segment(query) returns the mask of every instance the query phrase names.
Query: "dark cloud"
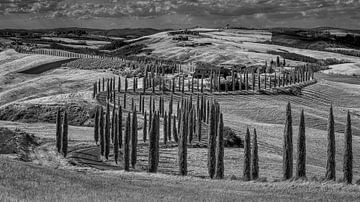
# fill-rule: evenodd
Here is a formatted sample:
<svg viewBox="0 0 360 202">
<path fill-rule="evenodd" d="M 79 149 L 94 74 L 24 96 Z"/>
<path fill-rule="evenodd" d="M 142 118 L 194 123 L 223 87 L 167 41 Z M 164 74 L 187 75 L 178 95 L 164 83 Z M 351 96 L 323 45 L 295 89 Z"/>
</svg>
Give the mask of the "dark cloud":
<svg viewBox="0 0 360 202">
<path fill-rule="evenodd" d="M 138 0 L 54 0 L 0 0 L 0 15 L 7 16 L 5 15 L 28 14 L 40 19 L 48 18 L 46 19 L 69 18 L 78 19 L 113 18 L 135 17 L 144 18 L 155 18 L 159 16 L 174 16 L 178 15 L 185 16 L 189 19 L 197 19 L 202 22 L 211 19 L 217 22 L 229 21 L 236 22 L 245 19 L 255 22 L 262 20 L 274 24 L 287 21 L 289 22 L 301 20 L 305 22 L 312 19 L 337 22 L 336 18 L 347 19 L 354 21 L 360 17 L 360 0 L 220 0 Z"/>
</svg>

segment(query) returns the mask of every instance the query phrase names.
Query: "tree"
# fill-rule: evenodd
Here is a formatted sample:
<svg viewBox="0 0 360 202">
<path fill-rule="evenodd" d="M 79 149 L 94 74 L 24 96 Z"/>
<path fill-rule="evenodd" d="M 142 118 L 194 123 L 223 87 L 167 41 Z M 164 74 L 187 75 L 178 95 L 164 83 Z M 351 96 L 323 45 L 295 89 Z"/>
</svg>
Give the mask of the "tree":
<svg viewBox="0 0 360 202">
<path fill-rule="evenodd" d="M 148 163 L 149 167 L 148 168 L 148 172 L 152 173 L 156 173 L 157 171 L 157 162 L 156 164 L 157 158 L 157 151 L 156 144 L 157 140 L 156 129 L 156 122 L 157 116 L 155 112 L 153 117 L 152 115 L 152 119 L 150 119 L 150 123 L 149 138 L 149 148 Z"/>
<path fill-rule="evenodd" d="M 146 142 L 147 138 L 147 113 L 145 110 L 144 118 L 143 133 L 143 141 Z"/>
<path fill-rule="evenodd" d="M 297 164 L 296 179 L 305 178 L 306 178 L 306 147 L 305 128 L 305 124 L 304 111 L 302 110 L 301 112 L 299 128 L 298 141 L 298 153 Z"/>
<path fill-rule="evenodd" d="M 62 143 L 62 129 L 61 112 L 59 107 L 57 111 L 56 126 L 56 144 L 57 150 L 60 154 L 62 147 L 61 149 Z"/>
<path fill-rule="evenodd" d="M 108 160 L 109 155 L 110 151 L 110 123 L 111 125 L 110 120 L 110 106 L 108 101 L 106 109 L 105 126 L 105 158 Z"/>
<path fill-rule="evenodd" d="M 293 134 L 292 127 L 292 121 L 291 108 L 290 101 L 287 105 L 286 112 L 286 118 L 284 132 L 284 136 L 283 155 L 283 179 L 286 180 L 291 178 L 293 174 L 293 153 L 292 138 Z"/>
<path fill-rule="evenodd" d="M 180 139 L 178 145 L 179 164 L 179 174 L 182 175 L 187 175 L 187 129 L 187 120 L 186 111 L 184 110 L 181 117 L 180 133 L 179 135 Z"/>
<path fill-rule="evenodd" d="M 178 138 L 176 124 L 176 118 L 174 114 L 173 119 L 173 133 L 174 141 L 178 143 Z"/>
<path fill-rule="evenodd" d="M 224 177 L 224 145 L 223 132 L 224 128 L 223 119 L 223 114 L 221 113 L 220 115 L 219 122 L 217 130 L 218 130 L 217 140 L 216 155 L 216 163 L 215 178 L 218 179 L 223 179 Z"/>
<path fill-rule="evenodd" d="M 216 105 L 212 104 L 211 109 L 211 113 L 209 130 L 208 141 L 208 171 L 210 178 L 213 178 L 215 173 L 216 157 L 215 158 L 216 140 L 216 126 L 215 121 L 216 123 L 216 117 L 215 106 Z"/>
<path fill-rule="evenodd" d="M 131 164 L 134 169 L 136 164 L 137 158 L 137 143 L 138 139 L 137 126 L 137 114 L 136 107 L 134 107 L 132 118 L 131 136 L 131 145 L 132 143 L 131 150 Z"/>
<path fill-rule="evenodd" d="M 104 114 L 103 107 L 100 107 L 100 115 L 99 113 L 100 119 L 99 117 L 100 121 L 100 153 L 103 157 L 105 153 L 105 151 L 104 153 L 105 149 L 105 143 L 104 126 Z"/>
<path fill-rule="evenodd" d="M 246 181 L 250 181 L 251 179 L 251 153 L 250 136 L 250 132 L 248 127 L 247 130 L 245 137 L 244 146 L 244 153 L 243 176 L 243 180 Z"/>
<path fill-rule="evenodd" d="M 124 139 L 124 169 L 125 171 L 129 171 L 130 163 L 130 153 L 129 149 L 130 137 L 130 118 L 131 116 L 129 111 L 128 114 L 126 121 Z"/>
<path fill-rule="evenodd" d="M 350 184 L 352 183 L 353 173 L 352 174 L 353 164 L 352 143 L 352 137 L 351 120 L 350 113 L 348 110 L 347 115 L 347 117 L 345 131 L 345 135 L 344 133 L 345 139 L 344 155 L 343 168 L 344 182 Z"/>
<path fill-rule="evenodd" d="M 95 121 L 94 128 L 94 139 L 96 144 L 98 144 L 99 138 L 99 109 L 100 108 L 96 107 L 95 119 L 93 120 Z"/>
<path fill-rule="evenodd" d="M 327 128 L 328 132 L 327 141 L 328 139 L 327 155 L 328 159 L 327 157 L 326 171 L 325 178 L 327 180 L 331 180 L 335 181 L 336 179 L 336 166 L 335 157 L 336 153 L 335 142 L 335 138 L 334 121 L 333 108 L 331 104 Z"/>
<path fill-rule="evenodd" d="M 120 104 L 120 100 L 119 98 L 118 113 L 118 120 L 117 124 L 118 123 L 119 143 L 119 148 L 122 148 L 123 140 L 122 142 L 123 137 L 122 132 L 122 108 Z"/>
<path fill-rule="evenodd" d="M 164 119 L 163 124 L 164 122 L 163 127 L 164 125 L 163 130 L 163 137 L 164 143 L 166 146 L 167 142 L 167 137 L 168 139 L 167 130 L 167 121 L 168 121 L 167 117 L 167 113 L 165 113 Z"/>
<path fill-rule="evenodd" d="M 118 128 L 118 124 L 115 124 L 115 130 L 114 145 L 114 157 L 116 165 L 118 163 L 119 147 L 119 137 Z M 115 123 L 118 123 L 118 116 L 119 115 L 115 114 Z"/>
<path fill-rule="evenodd" d="M 252 158 L 251 162 L 252 162 L 251 170 L 251 174 L 252 180 L 257 180 L 259 177 L 259 166 L 258 149 L 257 136 L 257 132 L 255 128 L 254 131 L 253 142 L 252 151 L 251 158 Z"/>
<path fill-rule="evenodd" d="M 68 144 L 68 125 L 67 112 L 65 111 L 63 116 L 63 120 L 62 137 L 62 151 L 65 158 L 67 154 Z"/>
</svg>

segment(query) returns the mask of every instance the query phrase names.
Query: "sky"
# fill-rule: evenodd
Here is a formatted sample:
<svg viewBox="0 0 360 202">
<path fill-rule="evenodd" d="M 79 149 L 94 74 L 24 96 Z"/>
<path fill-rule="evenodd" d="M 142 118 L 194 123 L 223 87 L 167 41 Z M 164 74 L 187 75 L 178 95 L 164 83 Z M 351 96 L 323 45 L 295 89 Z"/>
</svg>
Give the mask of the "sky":
<svg viewBox="0 0 360 202">
<path fill-rule="evenodd" d="M 217 0 L 121 0 L 0 0 L 0 29 L 9 28 L 19 28 L 30 29 L 64 27 L 79 27 L 109 29 L 122 28 L 157 28 L 161 29 L 168 28 L 181 28 L 198 26 L 203 27 L 223 27 L 227 24 L 234 26 L 261 28 L 280 27 L 299 27 L 304 28 L 326 26 L 355 29 L 360 29 L 360 0 Z"/>
</svg>

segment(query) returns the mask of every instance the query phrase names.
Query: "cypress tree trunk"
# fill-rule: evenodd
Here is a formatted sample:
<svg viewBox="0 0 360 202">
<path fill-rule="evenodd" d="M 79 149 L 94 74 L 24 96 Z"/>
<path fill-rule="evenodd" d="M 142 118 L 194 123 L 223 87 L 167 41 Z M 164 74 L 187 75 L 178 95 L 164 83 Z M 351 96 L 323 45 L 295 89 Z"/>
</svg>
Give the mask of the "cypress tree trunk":
<svg viewBox="0 0 360 202">
<path fill-rule="evenodd" d="M 244 162 L 243 167 L 244 165 L 243 172 L 243 180 L 246 181 L 250 181 L 251 179 L 251 153 L 250 136 L 250 132 L 248 127 L 247 130 L 244 142 Z"/>
<path fill-rule="evenodd" d="M 63 118 L 62 136 L 62 152 L 64 156 L 65 158 L 67 154 L 68 144 L 68 124 L 67 113 L 65 110 Z"/>
<path fill-rule="evenodd" d="M 106 113 L 105 124 L 105 158 L 108 160 L 109 155 L 110 151 L 110 107 L 108 102 L 107 105 Z"/>
<path fill-rule="evenodd" d="M 291 107 L 290 103 L 287 104 L 286 115 L 286 119 L 284 131 L 284 136 L 283 155 L 283 179 L 286 180 L 292 178 L 293 172 L 293 151 L 292 138 L 293 134 L 292 127 L 292 122 Z"/>
<path fill-rule="evenodd" d="M 144 117 L 143 133 L 143 141 L 146 142 L 147 138 L 147 112 L 145 112 Z"/>
<path fill-rule="evenodd" d="M 180 134 L 180 138 L 178 146 L 179 164 L 179 174 L 184 176 L 187 175 L 187 121 L 186 114 L 185 110 L 182 114 L 181 126 L 180 129 L 181 133 Z"/>
<path fill-rule="evenodd" d="M 95 121 L 94 128 L 94 139 L 97 146 L 99 139 L 99 109 L 100 108 L 96 107 L 95 119 L 93 120 Z"/>
<path fill-rule="evenodd" d="M 131 116 L 129 111 L 128 114 L 126 121 L 125 130 L 124 147 L 124 169 L 125 171 L 129 171 L 130 163 L 130 152 L 129 148 L 130 138 L 130 120 Z"/>
<path fill-rule="evenodd" d="M 155 128 L 156 126 L 155 117 L 152 117 L 150 120 L 149 138 L 149 147 L 148 164 L 148 172 L 156 173 L 157 171 L 156 162 L 155 164 L 156 158 L 156 135 Z"/>
<path fill-rule="evenodd" d="M 216 145 L 216 123 L 215 125 L 216 119 L 215 106 L 216 105 L 212 104 L 211 109 L 211 113 L 209 130 L 208 141 L 208 171 L 210 178 L 213 178 L 215 173 L 216 159 L 215 155 Z"/>
<path fill-rule="evenodd" d="M 134 169 L 136 164 L 137 158 L 137 143 L 138 139 L 137 126 L 137 116 L 136 107 L 134 107 L 132 118 L 131 136 L 132 140 L 131 141 L 132 146 L 131 147 L 132 151 L 131 152 L 131 164 Z"/>
<path fill-rule="evenodd" d="M 104 150 L 105 147 L 105 143 L 104 128 L 104 114 L 103 107 L 100 107 L 100 115 L 99 113 L 100 119 L 100 153 L 103 157 L 105 152 L 105 148 Z"/>
<path fill-rule="evenodd" d="M 201 131 L 202 133 L 201 128 L 202 121 L 201 120 L 200 111 L 198 110 L 197 125 L 197 131 L 198 141 L 201 142 L 201 134 L 202 136 Z"/>
<path fill-rule="evenodd" d="M 296 179 L 302 178 L 306 178 L 306 145 L 305 128 L 305 124 L 304 111 L 302 110 L 301 112 L 299 128 L 298 143 L 298 153 L 297 164 Z"/>
<path fill-rule="evenodd" d="M 126 109 L 126 92 L 124 93 L 123 102 L 123 108 Z"/>
<path fill-rule="evenodd" d="M 173 133 L 174 141 L 178 143 L 178 138 L 176 124 L 176 118 L 174 114 L 173 119 Z"/>
<path fill-rule="evenodd" d="M 344 157 L 343 164 L 343 168 L 344 182 L 351 185 L 353 176 L 352 170 L 353 168 L 353 163 L 352 144 L 352 137 L 351 120 L 350 113 L 348 110 L 347 115 L 346 126 L 345 131 L 345 135 L 344 133 L 345 138 Z"/>
<path fill-rule="evenodd" d="M 121 90 L 121 77 L 118 77 L 118 91 L 120 94 Z"/>
<path fill-rule="evenodd" d="M 224 177 L 224 149 L 223 130 L 224 126 L 223 121 L 223 114 L 221 113 L 220 115 L 219 122 L 217 130 L 218 130 L 217 140 L 216 155 L 216 165 L 215 178 L 218 179 L 223 179 Z"/>
<path fill-rule="evenodd" d="M 119 139 L 118 126 L 119 125 L 115 124 L 115 130 L 114 145 L 114 157 L 116 165 L 118 163 L 119 147 Z M 115 123 L 118 123 L 118 116 L 119 115 L 115 114 Z"/>
<path fill-rule="evenodd" d="M 57 111 L 56 126 L 56 144 L 57 150 L 60 154 L 61 153 L 62 141 L 62 129 L 61 112 L 59 107 Z"/>
<path fill-rule="evenodd" d="M 259 177 L 259 165 L 258 161 L 259 161 L 258 155 L 258 151 L 257 134 L 256 129 L 254 129 L 253 145 L 252 150 L 251 158 L 252 158 L 251 174 L 252 180 L 257 180 Z"/>
<path fill-rule="evenodd" d="M 336 168 L 335 170 L 336 165 L 335 158 L 336 153 L 335 142 L 335 138 L 334 123 L 333 108 L 331 104 L 327 128 L 328 132 L 327 141 L 328 139 L 327 155 L 328 159 L 327 157 L 326 171 L 325 178 L 327 180 L 331 180 L 335 181 L 336 179 Z"/>
</svg>

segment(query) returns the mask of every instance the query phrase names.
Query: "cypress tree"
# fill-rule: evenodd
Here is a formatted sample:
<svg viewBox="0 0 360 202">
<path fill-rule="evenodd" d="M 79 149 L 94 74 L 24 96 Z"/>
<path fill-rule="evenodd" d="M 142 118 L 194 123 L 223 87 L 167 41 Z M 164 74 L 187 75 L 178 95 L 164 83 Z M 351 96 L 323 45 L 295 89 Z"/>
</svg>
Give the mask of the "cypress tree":
<svg viewBox="0 0 360 202">
<path fill-rule="evenodd" d="M 343 174 L 344 182 L 351 185 L 353 176 L 352 170 L 353 168 L 353 163 L 352 144 L 352 137 L 351 120 L 350 113 L 348 110 L 347 115 L 345 131 L 345 135 L 344 133 L 345 139 L 344 155 L 343 166 Z"/>
<path fill-rule="evenodd" d="M 201 132 L 201 126 L 202 122 L 201 119 L 201 115 L 199 114 L 201 114 L 199 110 L 198 109 L 197 124 L 197 131 L 198 141 L 201 142 L 201 137 L 202 133 L 201 135 L 202 130 Z"/>
<path fill-rule="evenodd" d="M 118 163 L 119 147 L 119 137 L 118 128 L 118 124 L 115 124 L 115 130 L 114 145 L 114 157 L 116 165 Z M 118 116 L 119 115 L 115 114 L 115 123 L 118 123 L 119 119 L 118 121 Z"/>
<path fill-rule="evenodd" d="M 188 115 L 188 134 L 189 142 L 191 145 L 193 138 L 193 109 L 191 109 Z"/>
<path fill-rule="evenodd" d="M 130 138 L 130 120 L 131 116 L 129 111 L 128 114 L 126 121 L 124 139 L 124 169 L 125 171 L 129 171 L 130 163 L 130 152 L 129 148 Z"/>
<path fill-rule="evenodd" d="M 284 136 L 283 155 L 283 180 L 287 180 L 291 178 L 293 174 L 293 154 L 292 137 L 293 133 L 292 128 L 292 121 L 291 108 L 290 101 L 287 105 L 286 112 L 286 119 L 284 131 Z"/>
<path fill-rule="evenodd" d="M 156 144 L 157 139 L 156 134 L 156 113 L 154 113 L 154 115 L 150 121 L 149 141 L 149 148 L 148 163 L 149 167 L 148 168 L 148 172 L 152 173 L 156 173 L 157 171 L 156 161 L 157 157 Z"/>
<path fill-rule="evenodd" d="M 168 140 L 171 141 L 172 141 L 171 132 L 171 126 L 172 124 L 171 119 L 172 121 L 171 117 L 171 113 L 169 112 L 168 116 L 167 129 Z"/>
<path fill-rule="evenodd" d="M 211 109 L 211 113 L 209 130 L 208 139 L 208 171 L 210 178 L 213 178 L 215 173 L 216 159 L 215 155 L 216 145 L 216 123 L 215 125 L 216 119 L 215 106 L 216 105 L 212 104 Z"/>
<path fill-rule="evenodd" d="M 111 141 L 114 142 L 115 130 L 115 126 L 116 125 L 115 118 L 115 112 L 116 114 L 115 107 L 115 103 L 114 101 L 114 105 L 112 113 L 111 126 Z"/>
<path fill-rule="evenodd" d="M 122 129 L 122 108 L 120 104 L 118 107 L 118 125 L 119 141 L 118 139 L 119 143 L 119 148 L 122 148 L 123 141 L 121 140 L 123 140 Z"/>
<path fill-rule="evenodd" d="M 64 156 L 65 157 L 66 157 L 68 148 L 68 125 L 67 112 L 65 111 L 63 116 L 63 120 L 62 135 L 62 152 Z"/>
<path fill-rule="evenodd" d="M 108 102 L 107 105 L 106 111 L 105 124 L 105 158 L 108 160 L 109 155 L 110 151 L 110 107 Z"/>
<path fill-rule="evenodd" d="M 118 91 L 120 94 L 121 90 L 121 77 L 118 77 Z"/>
<path fill-rule="evenodd" d="M 215 178 L 218 179 L 223 179 L 224 177 L 224 149 L 223 130 L 224 126 L 223 121 L 223 115 L 224 114 L 220 113 L 219 123 L 218 126 L 217 130 L 218 130 L 217 140 L 216 155 L 216 165 Z"/>
<path fill-rule="evenodd" d="M 257 136 L 257 132 L 255 128 L 254 131 L 253 142 L 251 158 L 252 159 L 251 174 L 252 180 L 257 180 L 259 177 L 259 165 L 258 160 L 259 162 L 258 153 L 258 149 Z"/>
<path fill-rule="evenodd" d="M 174 114 L 173 119 L 173 133 L 174 141 L 178 143 L 178 138 L 176 124 L 176 118 Z"/>
<path fill-rule="evenodd" d="M 182 114 L 182 117 L 180 129 L 180 135 L 179 133 L 180 139 L 178 145 L 179 164 L 179 174 L 185 176 L 183 175 L 187 175 L 187 119 L 185 112 L 186 114 L 185 110 Z"/>
<path fill-rule="evenodd" d="M 56 124 L 56 144 L 57 150 L 60 154 L 61 151 L 62 139 L 62 129 L 61 112 L 59 107 L 57 111 Z"/>
<path fill-rule="evenodd" d="M 299 128 L 298 143 L 298 153 L 297 164 L 296 179 L 302 178 L 306 178 L 306 145 L 305 128 L 305 124 L 304 111 L 302 110 L 301 112 Z"/>
<path fill-rule="evenodd" d="M 131 136 L 132 140 L 131 141 L 132 146 L 131 147 L 131 164 L 134 169 L 136 164 L 137 158 L 137 143 L 138 139 L 137 126 L 137 116 L 136 107 L 134 107 L 132 119 Z"/>
<path fill-rule="evenodd" d="M 167 113 L 165 113 L 165 115 L 163 123 L 163 137 L 164 143 L 166 146 L 167 142 L 167 137 L 168 139 L 167 130 Z"/>
<path fill-rule="evenodd" d="M 124 93 L 123 102 L 123 108 L 126 109 L 126 92 Z"/>
<path fill-rule="evenodd" d="M 105 147 L 105 143 L 104 126 L 104 114 L 103 107 L 100 107 L 100 115 L 99 113 L 100 119 L 100 153 L 103 157 L 105 152 L 105 148 L 104 150 Z"/>
<path fill-rule="evenodd" d="M 147 138 L 147 113 L 145 110 L 144 118 L 143 133 L 143 141 L 146 142 Z"/>
<path fill-rule="evenodd" d="M 93 120 L 95 121 L 94 128 L 94 139 L 96 144 L 98 144 L 99 138 L 99 109 L 100 108 L 96 107 L 95 119 Z"/>
<path fill-rule="evenodd" d="M 335 142 L 335 138 L 334 121 L 333 108 L 331 104 L 328 120 L 327 130 L 328 132 L 327 141 L 328 139 L 327 155 L 328 159 L 327 157 L 326 171 L 325 178 L 327 180 L 331 180 L 335 181 L 336 179 L 336 171 L 335 167 L 336 167 L 335 157 L 336 153 Z"/>
<path fill-rule="evenodd" d="M 250 136 L 250 132 L 248 127 L 247 130 L 244 143 L 244 162 L 243 167 L 244 165 L 243 172 L 243 180 L 246 181 L 250 181 L 251 179 L 251 153 Z"/>
</svg>

